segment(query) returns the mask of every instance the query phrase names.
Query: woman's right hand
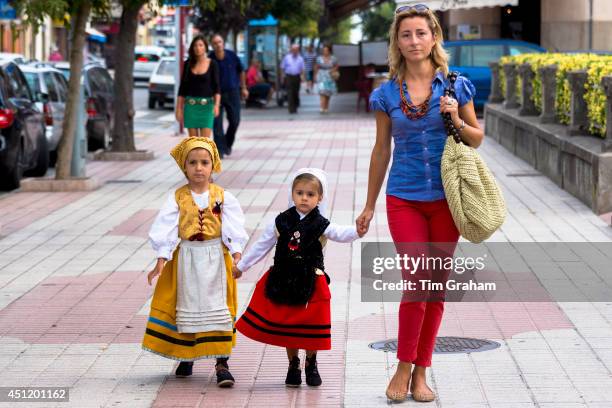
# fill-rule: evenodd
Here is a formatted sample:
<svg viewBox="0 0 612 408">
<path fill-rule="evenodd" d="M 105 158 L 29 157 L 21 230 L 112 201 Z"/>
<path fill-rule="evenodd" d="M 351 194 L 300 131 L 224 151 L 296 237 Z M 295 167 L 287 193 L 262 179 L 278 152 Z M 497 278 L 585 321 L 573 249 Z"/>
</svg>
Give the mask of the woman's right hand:
<svg viewBox="0 0 612 408">
<path fill-rule="evenodd" d="M 365 208 L 360 215 L 356 218 L 357 231 L 360 236 L 364 235 L 368 232 L 371 220 L 373 219 L 374 214 L 374 210 L 372 209 Z"/>
<path fill-rule="evenodd" d="M 175 116 L 177 121 L 181 126 L 183 123 L 183 113 L 182 109 L 177 109 Z"/>
</svg>

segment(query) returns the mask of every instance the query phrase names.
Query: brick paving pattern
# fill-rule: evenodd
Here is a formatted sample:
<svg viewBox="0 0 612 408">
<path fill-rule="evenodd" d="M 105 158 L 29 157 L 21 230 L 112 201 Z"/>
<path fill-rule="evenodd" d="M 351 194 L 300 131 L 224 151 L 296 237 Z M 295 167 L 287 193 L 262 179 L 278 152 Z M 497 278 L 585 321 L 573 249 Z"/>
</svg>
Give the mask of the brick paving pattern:
<svg viewBox="0 0 612 408">
<path fill-rule="evenodd" d="M 396 365 L 395 355 L 370 349 L 367 344 L 397 336 L 397 303 L 360 302 L 359 240 L 351 245 L 329 242 L 325 265 L 332 279 L 332 351 L 319 353 L 320 371 L 324 382 L 321 388 L 285 389 L 284 384 L 287 362 L 283 349 L 256 343 L 240 335 L 229 365 L 238 383 L 232 390 L 216 388 L 213 361 L 197 361 L 192 378 L 174 379 L 175 363 L 139 349 L 152 291 L 145 277 L 155 258 L 146 240 L 148 229 L 167 193 L 182 184 L 184 179 L 167 152 L 177 141 L 168 126 L 138 136 L 138 147 L 156 151 L 154 162 L 90 162 L 87 172 L 108 182 L 99 190 L 86 193 L 11 193 L 0 196 L 0 386 L 70 386 L 70 402 L 35 406 L 112 407 L 178 407 L 385 406 L 384 389 Z M 612 407 L 612 303 L 558 303 L 448 303 L 440 335 L 484 338 L 502 343 L 500 348 L 480 353 L 435 355 L 429 381 L 440 397 L 431 407 Z M 331 219 L 339 223 L 353 223 L 365 200 L 369 157 L 375 134 L 373 115 L 354 114 L 353 96 L 341 96 L 331 103 L 336 112 L 319 118 L 314 97 L 303 97 L 302 113 L 290 118 L 283 109 L 246 110 L 232 157 L 223 162 L 224 171 L 214 180 L 237 196 L 245 212 L 252 243 L 267 220 L 286 208 L 288 178 L 294 169 L 305 166 L 323 167 L 329 174 Z M 480 151 L 503 187 L 509 211 L 508 219 L 492 241 L 567 241 L 609 242 L 612 238 L 610 224 L 544 177 L 511 177 L 517 173 L 535 172 L 489 139 Z M 256 280 L 271 263 L 271 254 L 239 280 L 239 302 L 244 307 Z M 382 194 L 367 241 L 390 241 Z M 409 399 L 404 406 L 422 406 Z"/>
</svg>

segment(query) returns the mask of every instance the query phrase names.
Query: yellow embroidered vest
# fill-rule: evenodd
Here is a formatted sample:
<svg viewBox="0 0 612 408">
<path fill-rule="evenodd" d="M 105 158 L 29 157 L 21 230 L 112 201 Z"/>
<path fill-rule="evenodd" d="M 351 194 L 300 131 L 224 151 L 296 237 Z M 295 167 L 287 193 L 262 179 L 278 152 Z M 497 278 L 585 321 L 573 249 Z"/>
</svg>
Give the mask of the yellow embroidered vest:
<svg viewBox="0 0 612 408">
<path fill-rule="evenodd" d="M 188 185 L 185 185 L 176 190 L 175 195 L 179 210 L 179 236 L 181 239 L 194 241 L 202 241 L 221 237 L 221 208 L 223 203 L 224 191 L 220 186 L 211 183 L 209 186 L 209 203 L 207 207 L 200 209 L 194 200 Z"/>
</svg>

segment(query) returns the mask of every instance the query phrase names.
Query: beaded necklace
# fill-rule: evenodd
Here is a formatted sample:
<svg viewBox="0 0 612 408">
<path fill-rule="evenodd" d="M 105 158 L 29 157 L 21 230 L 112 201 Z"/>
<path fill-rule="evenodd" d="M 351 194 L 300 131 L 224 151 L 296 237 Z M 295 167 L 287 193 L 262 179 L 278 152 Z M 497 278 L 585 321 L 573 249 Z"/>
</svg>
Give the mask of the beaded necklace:
<svg viewBox="0 0 612 408">
<path fill-rule="evenodd" d="M 416 105 L 408 101 L 404 93 L 403 88 L 404 83 L 402 82 L 400 85 L 400 97 L 401 101 L 400 103 L 400 107 L 402 111 L 409 119 L 414 120 L 419 119 L 426 115 L 428 110 L 430 101 L 432 96 L 432 91 L 428 96 L 422 104 Z"/>
</svg>

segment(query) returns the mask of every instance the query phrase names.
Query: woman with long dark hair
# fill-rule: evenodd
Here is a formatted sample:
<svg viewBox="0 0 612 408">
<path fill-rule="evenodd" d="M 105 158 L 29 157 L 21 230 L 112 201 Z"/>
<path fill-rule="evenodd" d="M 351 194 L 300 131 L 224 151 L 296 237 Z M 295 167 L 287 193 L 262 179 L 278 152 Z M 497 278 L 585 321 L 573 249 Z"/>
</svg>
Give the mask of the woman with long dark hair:
<svg viewBox="0 0 612 408">
<path fill-rule="evenodd" d="M 219 113 L 219 109 L 221 96 L 220 91 L 219 70 L 216 62 L 207 56 L 208 44 L 203 35 L 198 35 L 193 38 L 189 48 L 189 58 L 185 62 L 180 84 L 176 107 L 176 120 L 187 128 L 190 136 L 198 136 L 211 137 L 214 119 Z"/>
<path fill-rule="evenodd" d="M 469 80 L 459 75 L 454 85 L 457 100 L 443 95 L 447 86 L 448 56 L 443 47 L 442 29 L 436 15 L 423 4 L 398 7 L 389 34 L 389 58 L 390 80 L 375 90 L 370 97 L 370 107 L 376 111 L 376 140 L 370 160 L 367 201 L 364 209 L 357 221 L 361 233 L 366 232 L 374 215 L 375 204 L 392 154 L 393 162 L 387 182 L 386 199 L 388 224 L 397 252 L 419 257 L 422 247 L 430 251 L 426 256 L 452 256 L 459 236 L 445 197 L 441 176 L 441 159 L 448 133 L 442 115 L 448 113 L 463 142 L 472 147 L 479 147 L 484 136 L 476 118 L 473 101 L 476 90 Z M 404 400 L 410 390 L 415 401 L 434 401 L 435 395 L 426 383 L 426 368 L 431 366 L 436 337 L 442 318 L 444 307 L 444 290 L 437 293 L 427 293 L 425 298 L 416 298 L 406 290 L 399 308 L 399 327 L 397 356 L 399 363 L 386 391 L 387 399 L 398 402 Z M 444 281 L 450 271 L 443 268 L 438 271 L 418 270 L 416 276 L 438 272 Z M 413 274 L 402 271 L 404 279 L 414 280 Z M 442 243 L 446 244 L 422 245 L 418 243 Z"/>
</svg>

